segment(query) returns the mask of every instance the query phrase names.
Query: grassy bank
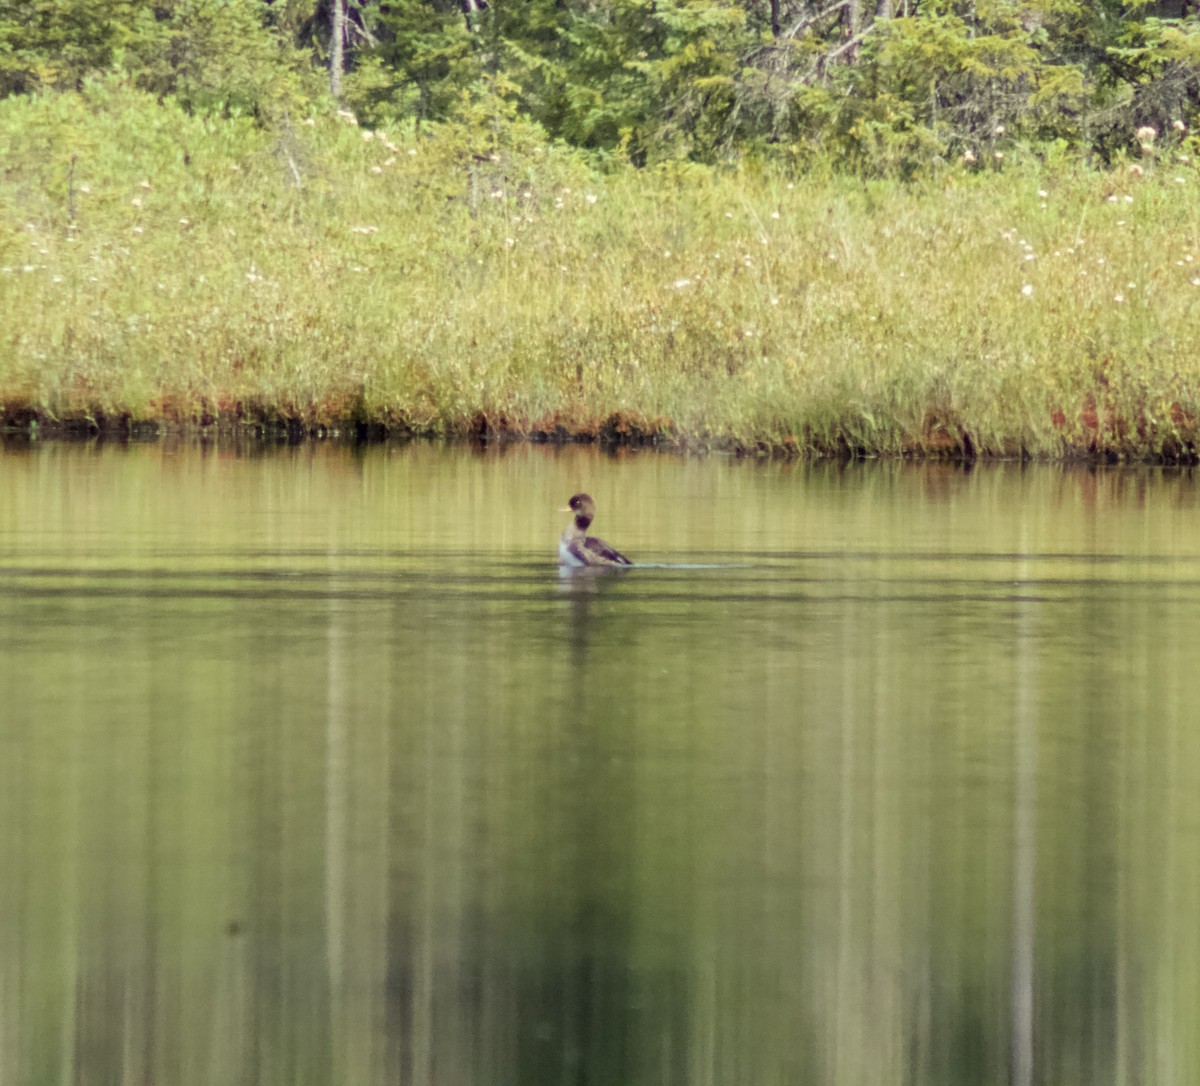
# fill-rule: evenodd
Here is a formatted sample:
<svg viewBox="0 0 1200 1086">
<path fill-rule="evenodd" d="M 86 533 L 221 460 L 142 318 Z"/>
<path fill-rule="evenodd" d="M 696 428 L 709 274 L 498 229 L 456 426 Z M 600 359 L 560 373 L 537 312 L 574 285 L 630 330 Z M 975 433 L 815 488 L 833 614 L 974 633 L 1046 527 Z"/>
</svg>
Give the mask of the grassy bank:
<svg viewBox="0 0 1200 1086">
<path fill-rule="evenodd" d="M 371 133 L 334 114 L 267 131 L 249 121 L 195 118 L 110 83 L 80 94 L 0 101 L 0 311 L 0 400 L 8 424 L 70 420 L 208 423 L 284 420 L 307 426 L 374 425 L 421 433 L 652 436 L 687 444 L 880 453 L 1192 456 L 1200 410 L 1200 176 L 1179 145 L 1106 173 L 1067 163 L 946 164 L 916 186 L 741 171 L 734 176 L 689 169 L 595 174 L 579 156 L 540 145 L 535 132 L 514 126 Z"/>
</svg>

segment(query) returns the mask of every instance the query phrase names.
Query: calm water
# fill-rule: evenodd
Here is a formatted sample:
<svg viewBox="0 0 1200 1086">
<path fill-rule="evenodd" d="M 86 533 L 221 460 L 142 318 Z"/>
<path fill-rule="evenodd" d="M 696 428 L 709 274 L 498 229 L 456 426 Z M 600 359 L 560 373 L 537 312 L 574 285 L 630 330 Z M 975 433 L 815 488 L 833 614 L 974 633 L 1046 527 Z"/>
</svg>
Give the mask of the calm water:
<svg viewBox="0 0 1200 1086">
<path fill-rule="evenodd" d="M 0 1083 L 597 1085 L 1194 1084 L 1200 1077 L 1200 485 L 1190 471 L 787 465 L 520 448 L 501 454 L 414 448 L 206 451 L 162 444 L 124 449 L 58 445 L 0 451 Z M 601 578 L 560 578 L 554 558 L 565 498 L 586 487 L 600 504 L 595 531 L 649 567 Z"/>
</svg>

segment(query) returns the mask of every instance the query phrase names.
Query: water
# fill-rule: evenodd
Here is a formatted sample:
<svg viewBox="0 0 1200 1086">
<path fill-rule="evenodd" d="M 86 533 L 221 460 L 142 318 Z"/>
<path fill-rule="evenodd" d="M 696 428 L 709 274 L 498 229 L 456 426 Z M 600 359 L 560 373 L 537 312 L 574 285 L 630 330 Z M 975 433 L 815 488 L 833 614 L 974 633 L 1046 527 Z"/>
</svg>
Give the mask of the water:
<svg viewBox="0 0 1200 1086">
<path fill-rule="evenodd" d="M 53 445 L 0 454 L 0 1083 L 207 1084 L 1015 1084 L 1194 1083 L 1200 1076 L 1200 491 L 1190 471 L 784 465 L 521 447 L 489 455 L 425 447 L 214 450 L 165 444 L 129 448 Z M 648 566 L 602 577 L 560 577 L 554 558 L 565 498 L 583 488 L 598 499 L 595 532 Z"/>
</svg>

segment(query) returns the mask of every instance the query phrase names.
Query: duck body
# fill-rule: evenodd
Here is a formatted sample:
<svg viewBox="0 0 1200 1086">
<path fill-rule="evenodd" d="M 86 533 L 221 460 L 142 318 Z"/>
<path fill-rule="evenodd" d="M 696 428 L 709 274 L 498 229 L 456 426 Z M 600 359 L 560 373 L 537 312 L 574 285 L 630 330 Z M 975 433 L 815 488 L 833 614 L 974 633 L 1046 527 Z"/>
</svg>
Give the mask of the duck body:
<svg viewBox="0 0 1200 1086">
<path fill-rule="evenodd" d="M 588 567 L 606 567 L 615 568 L 632 566 L 631 560 L 604 541 L 586 533 L 595 515 L 595 502 L 586 494 L 577 494 L 571 498 L 565 511 L 574 513 L 574 520 L 563 533 L 559 542 L 559 557 L 562 565 L 575 568 Z"/>
</svg>

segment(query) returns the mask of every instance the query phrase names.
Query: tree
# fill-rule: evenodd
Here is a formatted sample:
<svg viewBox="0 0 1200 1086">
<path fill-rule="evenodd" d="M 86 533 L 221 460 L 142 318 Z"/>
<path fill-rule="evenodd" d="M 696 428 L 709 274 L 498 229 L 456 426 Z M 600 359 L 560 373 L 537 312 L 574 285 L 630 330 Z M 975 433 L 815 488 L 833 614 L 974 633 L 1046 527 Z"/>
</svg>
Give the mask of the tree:
<svg viewBox="0 0 1200 1086">
<path fill-rule="evenodd" d="M 342 98 L 342 83 L 345 59 L 346 15 L 346 0 L 330 0 L 330 58 L 329 62 L 330 82 L 330 92 L 335 101 Z"/>
<path fill-rule="evenodd" d="M 0 94 L 26 93 L 42 89 L 78 87 L 89 74 L 111 68 L 122 62 L 127 50 L 156 41 L 158 25 L 146 5 L 124 0 L 6 0 L 0 4 Z"/>
</svg>

